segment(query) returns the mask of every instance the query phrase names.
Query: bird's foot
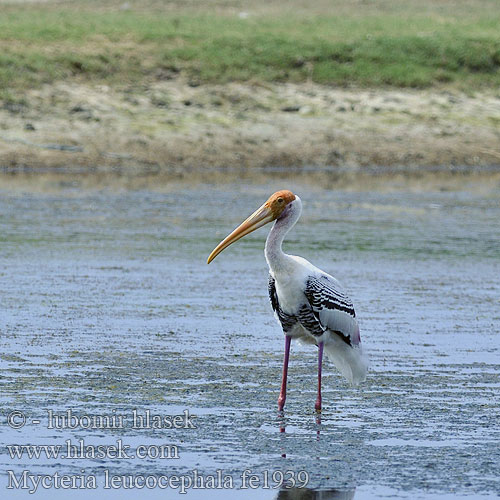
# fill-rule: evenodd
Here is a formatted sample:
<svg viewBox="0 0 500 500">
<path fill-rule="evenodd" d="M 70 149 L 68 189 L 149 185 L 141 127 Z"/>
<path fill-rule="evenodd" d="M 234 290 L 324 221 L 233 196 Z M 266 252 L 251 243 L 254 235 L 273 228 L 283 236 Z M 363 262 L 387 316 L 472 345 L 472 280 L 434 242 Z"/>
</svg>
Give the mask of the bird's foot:
<svg viewBox="0 0 500 500">
<path fill-rule="evenodd" d="M 322 408 L 322 404 L 321 400 L 317 400 L 315 404 L 315 409 L 317 413 L 321 413 Z"/>
<path fill-rule="evenodd" d="M 281 413 L 283 411 L 285 403 L 285 398 L 284 398 L 280 396 L 278 399 L 278 409 Z"/>
</svg>

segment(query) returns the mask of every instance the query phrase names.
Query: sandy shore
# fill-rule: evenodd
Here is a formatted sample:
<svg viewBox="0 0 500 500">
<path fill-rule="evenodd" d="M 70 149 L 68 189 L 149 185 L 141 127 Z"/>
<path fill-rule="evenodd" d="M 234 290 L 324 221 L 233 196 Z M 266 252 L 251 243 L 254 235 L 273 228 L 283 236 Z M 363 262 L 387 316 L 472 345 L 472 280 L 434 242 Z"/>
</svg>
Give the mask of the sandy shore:
<svg viewBox="0 0 500 500">
<path fill-rule="evenodd" d="M 313 84 L 268 84 L 190 85 L 180 79 L 170 79 L 146 88 L 126 89 L 61 83 L 30 91 L 20 102 L 4 102 L 0 109 L 0 167 L 4 173 L 48 173 L 52 172 L 142 175 L 160 175 L 168 177 L 202 176 L 217 171 L 223 175 L 235 170 L 250 175 L 288 168 L 297 173 L 313 166 L 335 174 L 349 174 L 379 167 L 394 171 L 400 169 L 414 171 L 434 169 L 444 172 L 458 168 L 470 172 L 500 165 L 500 95 L 490 91 L 469 95 L 456 92 L 432 90 L 363 90 L 330 88 Z"/>
</svg>

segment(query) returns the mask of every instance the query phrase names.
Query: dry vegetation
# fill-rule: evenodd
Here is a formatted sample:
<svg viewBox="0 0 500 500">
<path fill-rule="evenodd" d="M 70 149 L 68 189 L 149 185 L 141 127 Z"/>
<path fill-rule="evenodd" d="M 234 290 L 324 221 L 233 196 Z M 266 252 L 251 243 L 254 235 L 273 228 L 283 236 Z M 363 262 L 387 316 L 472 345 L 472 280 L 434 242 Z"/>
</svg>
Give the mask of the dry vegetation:
<svg viewBox="0 0 500 500">
<path fill-rule="evenodd" d="M 212 175 L 213 171 L 262 172 L 271 168 L 324 166 L 328 172 L 349 172 L 372 166 L 394 167 L 407 166 L 414 171 L 426 166 L 492 166 L 500 164 L 500 41 L 498 37 L 500 5 L 494 0 L 415 2 L 385 0 L 294 2 L 236 1 L 96 1 L 24 2 L 0 0 L 0 45 L 0 166 L 4 172 L 38 172 L 52 169 L 77 172 L 161 173 L 167 176 Z"/>
</svg>

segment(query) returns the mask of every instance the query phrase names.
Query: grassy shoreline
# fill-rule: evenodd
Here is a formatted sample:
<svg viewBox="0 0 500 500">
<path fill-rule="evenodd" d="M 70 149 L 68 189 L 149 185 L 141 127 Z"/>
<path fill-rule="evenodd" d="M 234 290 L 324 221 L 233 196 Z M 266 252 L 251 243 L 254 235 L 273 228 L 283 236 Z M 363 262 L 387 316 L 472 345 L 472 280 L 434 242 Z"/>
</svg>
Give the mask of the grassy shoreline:
<svg viewBox="0 0 500 500">
<path fill-rule="evenodd" d="M 15 95 L 28 88 L 58 81 L 73 81 L 119 85 L 134 85 L 171 78 L 180 74 L 194 83 L 226 83 L 232 81 L 275 82 L 310 82 L 339 86 L 353 85 L 365 87 L 387 86 L 421 88 L 447 85 L 463 89 L 494 88 L 500 86 L 500 3 L 489 0 L 434 2 L 423 0 L 418 6 L 382 0 L 354 3 L 345 1 L 319 2 L 315 8 L 306 10 L 300 1 L 281 2 L 272 10 L 259 0 L 249 6 L 235 0 L 225 2 L 197 1 L 183 3 L 95 1 L 83 0 L 78 2 L 51 2 L 40 4 L 1 4 L 0 19 L 0 87 L 5 95 L 8 90 Z"/>
<path fill-rule="evenodd" d="M 200 175 L 213 168 L 271 169 L 277 167 L 333 167 L 338 173 L 375 166 L 386 167 L 463 167 L 491 166 L 500 164 L 500 2 L 493 0 L 423 0 L 417 4 L 403 0 L 296 0 L 271 2 L 255 0 L 250 4 L 241 0 L 103 0 L 24 2 L 13 0 L 0 0 L 0 171 L 6 173 L 55 171 L 108 171 L 129 174 L 159 172 L 175 179 L 184 172 Z"/>
</svg>

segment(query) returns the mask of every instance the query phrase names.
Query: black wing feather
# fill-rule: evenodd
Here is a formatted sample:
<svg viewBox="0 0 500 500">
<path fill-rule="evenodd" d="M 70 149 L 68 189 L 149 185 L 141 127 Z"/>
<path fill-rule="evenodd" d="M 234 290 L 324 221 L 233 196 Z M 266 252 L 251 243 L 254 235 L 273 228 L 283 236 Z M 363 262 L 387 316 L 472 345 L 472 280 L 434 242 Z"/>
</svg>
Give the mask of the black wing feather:
<svg viewBox="0 0 500 500">
<path fill-rule="evenodd" d="M 352 301 L 337 287 L 335 282 L 331 281 L 328 277 L 323 275 L 319 279 L 311 275 L 307 281 L 306 288 L 304 292 L 306 300 L 297 313 L 297 315 L 291 315 L 284 313 L 280 306 L 276 290 L 275 280 L 270 274 L 268 286 L 269 294 L 272 307 L 276 315 L 280 322 L 285 333 L 291 330 L 295 324 L 299 322 L 309 333 L 317 337 L 321 335 L 329 328 L 321 322 L 320 313 L 325 309 L 342 311 L 355 319 L 355 312 Z M 331 329 L 329 330 L 336 334 L 347 344 L 352 345 L 349 333 Z"/>
<path fill-rule="evenodd" d="M 325 308 L 330 309 L 336 309 L 344 312 L 350 315 L 354 318 L 356 316 L 353 304 L 349 297 L 335 286 L 335 283 L 331 281 L 328 277 L 323 275 L 319 278 L 311 276 L 308 280 L 306 286 L 305 294 L 314 311 L 318 311 Z"/>
<path fill-rule="evenodd" d="M 327 327 L 321 323 L 320 313 L 325 310 L 337 310 L 350 315 L 354 320 L 355 316 L 355 310 L 352 302 L 346 294 L 339 288 L 337 284 L 325 275 L 318 278 L 312 276 L 307 280 L 305 292 L 304 293 L 309 303 L 311 311 L 309 318 L 313 315 L 318 323 L 314 329 L 314 323 L 309 320 L 310 326 L 306 326 L 310 332 L 318 336 L 321 328 L 326 331 Z M 351 339 L 349 333 L 339 330 L 329 329 L 336 334 L 347 344 L 352 345 Z"/>
<path fill-rule="evenodd" d="M 289 315 L 283 312 L 279 304 L 278 298 L 275 285 L 275 279 L 269 274 L 269 278 L 268 287 L 269 295 L 272 307 L 278 318 L 282 326 L 284 332 L 290 331 L 293 326 L 298 322 L 297 318 L 293 315 Z"/>
</svg>

